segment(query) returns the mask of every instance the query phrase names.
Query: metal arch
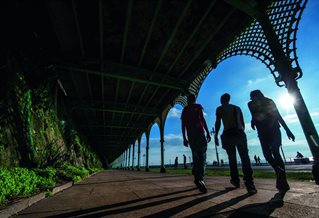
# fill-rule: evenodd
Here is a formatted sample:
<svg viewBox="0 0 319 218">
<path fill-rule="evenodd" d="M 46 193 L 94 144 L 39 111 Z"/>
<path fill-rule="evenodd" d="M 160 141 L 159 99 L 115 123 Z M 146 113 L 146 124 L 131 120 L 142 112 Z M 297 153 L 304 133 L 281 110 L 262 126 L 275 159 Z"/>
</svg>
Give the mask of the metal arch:
<svg viewBox="0 0 319 218">
<path fill-rule="evenodd" d="M 296 50 L 296 35 L 300 19 L 303 11 L 308 0 L 276 0 L 266 11 L 275 31 L 286 55 L 290 60 L 292 67 L 292 72 L 296 80 L 302 77 L 302 71 L 299 65 Z M 254 20 L 252 24 L 239 36 L 221 53 L 217 57 L 217 64 L 230 57 L 238 55 L 245 55 L 254 57 L 262 61 L 272 73 L 278 86 L 284 86 L 282 78 L 275 67 L 275 61 L 262 28 L 258 21 Z"/>
<path fill-rule="evenodd" d="M 175 104 L 179 104 L 184 108 L 186 105 L 187 107 L 187 101 L 186 96 L 181 95 L 177 97 L 175 101 Z"/>
<path fill-rule="evenodd" d="M 187 91 L 187 92 L 196 95 L 194 96 L 198 96 L 199 91 L 202 85 L 204 80 L 205 80 L 209 73 L 212 69 L 212 62 L 208 60 L 204 62 L 202 71 L 201 72 L 191 83 Z M 174 103 L 176 104 L 180 104 L 183 108 L 186 106 L 187 106 L 187 96 L 185 95 L 181 95 L 177 97 Z"/>
</svg>

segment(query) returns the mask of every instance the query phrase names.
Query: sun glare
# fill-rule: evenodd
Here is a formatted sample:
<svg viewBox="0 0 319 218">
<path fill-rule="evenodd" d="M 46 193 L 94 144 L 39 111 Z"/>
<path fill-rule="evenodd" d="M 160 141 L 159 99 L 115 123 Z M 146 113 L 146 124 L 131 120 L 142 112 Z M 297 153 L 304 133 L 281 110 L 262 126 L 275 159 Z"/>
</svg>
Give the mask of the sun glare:
<svg viewBox="0 0 319 218">
<path fill-rule="evenodd" d="M 295 100 L 292 96 L 287 93 L 283 95 L 282 95 L 279 100 L 280 105 L 284 108 L 286 109 L 290 109 L 293 108 L 293 104 Z"/>
</svg>

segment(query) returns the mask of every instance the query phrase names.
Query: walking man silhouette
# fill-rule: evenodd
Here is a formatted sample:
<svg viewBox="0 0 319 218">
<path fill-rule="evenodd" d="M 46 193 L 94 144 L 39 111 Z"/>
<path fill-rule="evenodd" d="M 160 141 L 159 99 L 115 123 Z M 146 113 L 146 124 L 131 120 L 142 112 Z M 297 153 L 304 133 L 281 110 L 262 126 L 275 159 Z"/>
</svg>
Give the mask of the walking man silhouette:
<svg viewBox="0 0 319 218">
<path fill-rule="evenodd" d="M 264 156 L 268 163 L 272 166 L 276 173 L 276 188 L 282 191 L 286 191 L 290 189 L 289 185 L 286 178 L 285 165 L 279 151 L 280 147 L 282 144 L 282 140 L 280 128 L 280 124 L 284 128 L 287 134 L 288 138 L 294 141 L 295 137 L 286 124 L 279 112 L 274 101 L 269 98 L 265 97 L 260 90 L 255 90 L 250 93 L 251 100 L 248 104 L 249 109 L 252 115 L 251 126 L 254 131 L 257 127 L 258 136 L 260 141 Z"/>
<path fill-rule="evenodd" d="M 191 94 L 187 96 L 188 105 L 183 109 L 181 118 L 182 122 L 182 126 L 183 142 L 186 147 L 190 146 L 192 152 L 193 162 L 192 174 L 194 175 L 194 182 L 200 191 L 204 193 L 208 191 L 204 182 L 204 175 L 206 162 L 206 158 L 207 144 L 211 139 L 207 125 L 203 115 L 203 107 L 199 104 L 196 103 L 196 99 L 195 95 Z M 186 135 L 186 130 L 187 132 L 187 138 Z M 206 132 L 206 138 L 205 135 L 205 130 Z"/>
<path fill-rule="evenodd" d="M 247 140 L 244 130 L 245 125 L 241 109 L 237 106 L 229 103 L 230 99 L 230 95 L 226 93 L 221 96 L 221 105 L 216 110 L 216 118 L 215 127 L 216 131 L 215 136 L 215 141 L 216 145 L 219 145 L 218 138 L 218 134 L 221 124 L 221 120 L 223 123 L 224 129 L 221 136 L 222 146 L 226 151 L 228 155 L 231 177 L 230 183 L 239 189 L 240 183 L 238 170 L 236 156 L 236 147 L 241 159 L 244 176 L 243 180 L 244 180 L 247 191 L 249 194 L 253 194 L 257 193 L 253 180 L 253 172 L 251 167 L 251 163 L 248 155 Z"/>
</svg>

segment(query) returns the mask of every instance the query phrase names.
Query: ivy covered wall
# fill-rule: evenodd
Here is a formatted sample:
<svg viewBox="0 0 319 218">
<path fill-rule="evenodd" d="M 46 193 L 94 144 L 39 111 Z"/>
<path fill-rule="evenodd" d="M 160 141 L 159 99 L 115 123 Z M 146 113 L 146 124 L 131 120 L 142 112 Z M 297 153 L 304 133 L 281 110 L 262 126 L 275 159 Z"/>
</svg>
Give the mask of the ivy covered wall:
<svg viewBox="0 0 319 218">
<path fill-rule="evenodd" d="M 0 92 L 0 167 L 12 167 L 16 166 L 27 167 L 34 167 L 39 168 L 49 166 L 58 167 L 64 163 L 68 163 L 77 166 L 82 166 L 88 168 L 102 167 L 100 159 L 74 128 L 70 122 L 64 120 L 58 116 L 56 101 L 57 87 L 56 80 L 46 78 L 40 82 L 32 85 L 32 79 L 38 80 L 24 72 L 20 66 L 12 64 L 7 66 L 7 73 L 5 77 L 6 81 L 2 85 Z"/>
</svg>

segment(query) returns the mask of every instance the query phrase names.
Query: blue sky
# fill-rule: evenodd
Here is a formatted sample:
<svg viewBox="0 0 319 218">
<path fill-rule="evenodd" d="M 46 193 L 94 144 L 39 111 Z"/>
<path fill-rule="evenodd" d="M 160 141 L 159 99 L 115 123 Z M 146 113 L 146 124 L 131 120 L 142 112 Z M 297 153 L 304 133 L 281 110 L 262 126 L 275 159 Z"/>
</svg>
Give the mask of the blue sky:
<svg viewBox="0 0 319 218">
<path fill-rule="evenodd" d="M 253 131 L 250 127 L 251 116 L 248 109 L 247 104 L 249 100 L 249 93 L 255 89 L 259 89 L 268 97 L 272 98 L 275 102 L 281 114 L 289 127 L 296 137 L 295 142 L 289 141 L 284 130 L 282 128 L 283 150 L 287 159 L 295 157 L 297 151 L 301 152 L 304 156 L 311 156 L 310 150 L 308 146 L 294 109 L 291 104 L 283 103 L 281 97 L 287 93 L 286 88 L 277 86 L 272 75 L 265 65 L 258 60 L 247 56 L 236 56 L 228 59 L 220 63 L 209 75 L 204 82 L 198 95 L 197 102 L 203 105 L 206 119 L 209 129 L 213 128 L 215 121 L 215 110 L 220 105 L 219 100 L 221 95 L 226 92 L 232 95 L 231 103 L 240 106 L 243 112 L 246 125 L 246 132 L 248 139 L 248 147 L 251 160 L 255 154 L 264 160 L 256 131 Z M 299 63 L 303 71 L 303 77 L 298 80 L 298 84 L 312 118 L 318 131 L 319 127 L 319 100 L 318 96 L 319 80 L 319 1 L 309 0 L 302 16 L 297 34 L 297 54 L 299 58 Z M 165 127 L 165 164 L 173 163 L 177 155 L 181 164 L 184 153 L 188 157 L 192 155 L 189 148 L 184 147 L 182 141 L 180 117 L 182 106 L 176 105 L 169 112 Z M 150 165 L 160 165 L 160 148 L 159 129 L 157 125 L 153 125 L 150 136 Z M 212 141 L 208 146 L 207 157 L 208 165 L 216 159 L 215 146 Z M 141 166 L 145 161 L 145 134 L 142 138 L 141 149 Z M 218 149 L 220 159 L 228 162 L 226 152 L 220 147 Z M 137 145 L 135 150 L 137 158 Z"/>
</svg>

